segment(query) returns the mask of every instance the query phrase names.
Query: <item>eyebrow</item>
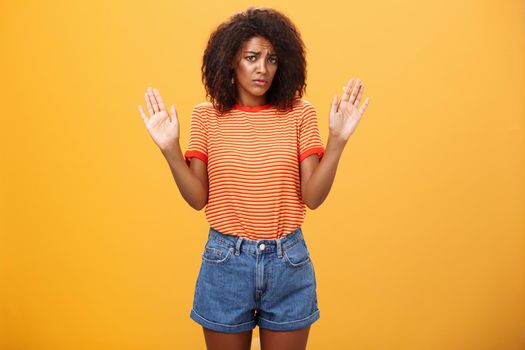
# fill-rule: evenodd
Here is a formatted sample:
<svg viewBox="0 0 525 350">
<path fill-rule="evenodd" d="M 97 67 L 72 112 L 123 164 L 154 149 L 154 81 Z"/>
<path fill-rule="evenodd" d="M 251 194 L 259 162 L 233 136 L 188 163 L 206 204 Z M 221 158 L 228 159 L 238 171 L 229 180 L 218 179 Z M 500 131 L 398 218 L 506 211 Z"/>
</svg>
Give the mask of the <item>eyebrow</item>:
<svg viewBox="0 0 525 350">
<path fill-rule="evenodd" d="M 261 53 L 262 52 L 248 51 L 243 51 L 246 53 L 254 53 L 252 54 L 260 55 Z M 277 54 L 272 53 L 270 54 L 268 55 L 270 56 L 277 56 Z"/>
</svg>

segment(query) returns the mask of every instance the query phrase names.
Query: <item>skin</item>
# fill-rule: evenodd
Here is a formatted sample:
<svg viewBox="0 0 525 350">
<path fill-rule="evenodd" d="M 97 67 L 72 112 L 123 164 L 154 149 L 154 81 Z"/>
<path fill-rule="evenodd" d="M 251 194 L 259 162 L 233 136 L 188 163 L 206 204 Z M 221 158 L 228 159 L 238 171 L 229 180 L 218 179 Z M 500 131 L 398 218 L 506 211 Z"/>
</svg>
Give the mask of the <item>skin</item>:
<svg viewBox="0 0 525 350">
<path fill-rule="evenodd" d="M 238 98 L 238 105 L 253 107 L 266 104 L 266 93 L 270 87 L 278 67 L 278 61 L 276 53 L 271 43 L 266 39 L 257 35 L 246 41 L 236 55 L 236 60 L 231 67 L 236 72 L 234 77 L 237 88 Z M 254 83 L 254 79 L 260 79 L 268 81 L 265 85 L 259 86 Z"/>
<path fill-rule="evenodd" d="M 310 326 L 294 331 L 272 331 L 264 328 L 260 328 L 260 341 L 262 350 L 302 350 L 306 349 Z M 206 344 L 208 350 L 249 350 L 250 348 L 253 330 L 240 333 L 225 333 L 217 332 L 203 328 Z"/>
<path fill-rule="evenodd" d="M 364 87 L 359 80 L 350 79 L 344 88 L 341 101 L 336 94 L 332 101 L 329 117 L 329 135 L 325 154 L 320 162 L 315 154 L 304 159 L 300 164 L 302 201 L 311 209 L 317 208 L 327 196 L 334 180 L 339 159 L 348 140 L 355 130 L 369 103 L 370 98 L 366 99 L 361 107 L 358 107 L 362 98 Z M 235 78 L 238 91 L 238 105 L 254 107 L 266 104 L 265 94 L 271 85 L 278 65 L 272 58 L 273 48 L 267 40 L 261 37 L 255 37 L 245 42 L 231 68 L 235 70 Z M 179 144 L 179 124 L 175 106 L 171 105 L 169 114 L 157 88 L 148 88 L 145 97 L 148 115 L 139 104 L 139 112 L 152 138 L 169 161 L 175 164 L 172 169 L 179 169 L 184 165 Z M 271 331 L 260 327 L 261 346 L 262 350 L 302 350 L 306 349 L 310 326 L 294 331 Z M 204 336 L 208 350 L 243 350 L 250 349 L 252 330 L 240 333 L 228 333 L 216 332 L 203 327 Z M 187 198 L 196 198 L 194 208 L 205 207 L 208 187 L 207 166 L 199 158 L 191 158 L 190 169 L 191 173 L 179 177 L 186 179 L 179 187 L 187 190 L 196 188 L 197 183 L 201 184 L 206 190 L 193 192 L 187 191 Z M 265 79 L 269 83 L 264 86 L 256 86 L 252 79 Z M 247 53 L 245 51 L 261 52 L 259 54 Z"/>
<path fill-rule="evenodd" d="M 329 118 L 329 134 L 324 156 L 320 162 L 317 156 L 313 155 L 304 159 L 300 166 L 301 172 L 301 190 L 303 202 L 311 209 L 316 209 L 326 198 L 330 190 L 334 180 L 339 160 L 350 136 L 353 134 L 356 128 L 368 106 L 370 98 L 366 99 L 361 107 L 358 107 L 362 98 L 364 87 L 359 79 L 355 80 L 351 78 L 343 89 L 344 90 L 340 102 L 336 94 L 332 101 Z"/>
</svg>

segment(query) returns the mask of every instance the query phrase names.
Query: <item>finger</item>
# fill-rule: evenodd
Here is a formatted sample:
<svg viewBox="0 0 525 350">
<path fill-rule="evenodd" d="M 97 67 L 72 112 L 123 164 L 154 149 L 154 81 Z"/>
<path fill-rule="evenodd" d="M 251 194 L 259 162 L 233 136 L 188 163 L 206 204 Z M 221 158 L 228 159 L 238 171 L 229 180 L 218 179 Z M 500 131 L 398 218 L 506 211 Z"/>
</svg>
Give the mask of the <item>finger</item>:
<svg viewBox="0 0 525 350">
<path fill-rule="evenodd" d="M 139 112 L 140 114 L 142 119 L 143 119 L 145 123 L 148 119 L 142 107 L 142 105 L 140 105 L 138 106 Z"/>
<path fill-rule="evenodd" d="M 147 90 L 150 101 L 152 105 L 152 107 L 155 113 L 160 111 L 156 100 L 154 96 L 152 88 L 148 88 L 148 90 Z"/>
<path fill-rule="evenodd" d="M 338 102 L 338 96 L 336 95 L 334 95 L 334 97 L 332 101 L 331 107 L 330 114 L 333 115 L 337 112 Z"/>
<path fill-rule="evenodd" d="M 367 98 L 359 110 L 360 114 L 363 115 L 368 106 L 370 99 L 368 96 Z"/>
<path fill-rule="evenodd" d="M 354 104 L 356 97 L 357 94 L 359 89 L 360 84 L 360 80 L 358 79 L 357 79 L 356 83 L 352 91 L 352 93 L 350 97 L 349 102 L 352 104 Z"/>
<path fill-rule="evenodd" d="M 348 101 L 350 96 L 350 88 L 353 82 L 353 78 L 351 78 L 345 87 L 344 91 L 341 98 L 341 101 Z"/>
<path fill-rule="evenodd" d="M 154 96 L 158 104 L 160 110 L 162 111 L 166 111 L 165 105 L 163 100 L 157 88 L 153 88 Z"/>
<path fill-rule="evenodd" d="M 359 104 L 362 98 L 364 87 L 364 85 L 361 85 L 355 102 L 355 106 L 359 106 Z"/>
<path fill-rule="evenodd" d="M 173 122 L 173 120 L 175 117 L 175 107 L 173 103 L 170 108 L 169 119 L 170 122 Z"/>
<path fill-rule="evenodd" d="M 175 118 L 176 114 L 176 108 L 175 104 L 172 104 L 171 107 L 171 112 L 172 116 L 174 116 Z"/>
<path fill-rule="evenodd" d="M 152 117 L 154 114 L 154 110 L 153 110 L 149 95 L 146 91 L 145 96 L 146 104 L 149 116 Z"/>
</svg>

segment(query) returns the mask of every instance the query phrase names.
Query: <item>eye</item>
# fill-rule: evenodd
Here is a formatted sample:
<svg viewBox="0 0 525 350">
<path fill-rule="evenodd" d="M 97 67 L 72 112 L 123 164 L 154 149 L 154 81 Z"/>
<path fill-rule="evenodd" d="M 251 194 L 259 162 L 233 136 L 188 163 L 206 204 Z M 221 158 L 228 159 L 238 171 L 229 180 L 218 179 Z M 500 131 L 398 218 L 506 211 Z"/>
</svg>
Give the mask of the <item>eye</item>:
<svg viewBox="0 0 525 350">
<path fill-rule="evenodd" d="M 251 62 L 254 62 L 250 59 L 252 58 L 256 58 L 256 56 L 253 55 L 245 57 Z"/>
<path fill-rule="evenodd" d="M 277 62 L 277 58 L 273 57 L 270 58 L 270 59 L 273 64 L 276 64 Z"/>
</svg>

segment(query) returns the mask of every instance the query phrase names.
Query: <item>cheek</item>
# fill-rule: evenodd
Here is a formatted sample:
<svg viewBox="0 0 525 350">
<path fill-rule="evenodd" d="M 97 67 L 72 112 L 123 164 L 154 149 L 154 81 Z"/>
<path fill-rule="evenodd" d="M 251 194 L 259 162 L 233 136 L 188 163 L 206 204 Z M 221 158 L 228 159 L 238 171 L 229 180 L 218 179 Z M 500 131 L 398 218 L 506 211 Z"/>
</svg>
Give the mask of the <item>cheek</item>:
<svg viewBox="0 0 525 350">
<path fill-rule="evenodd" d="M 272 78 L 272 80 L 275 75 L 277 71 L 278 67 L 274 67 L 275 68 L 272 68 L 271 72 Z"/>
<path fill-rule="evenodd" d="M 249 66 L 244 63 L 240 64 L 239 64 L 237 72 L 239 76 L 246 76 L 250 70 Z"/>
</svg>

